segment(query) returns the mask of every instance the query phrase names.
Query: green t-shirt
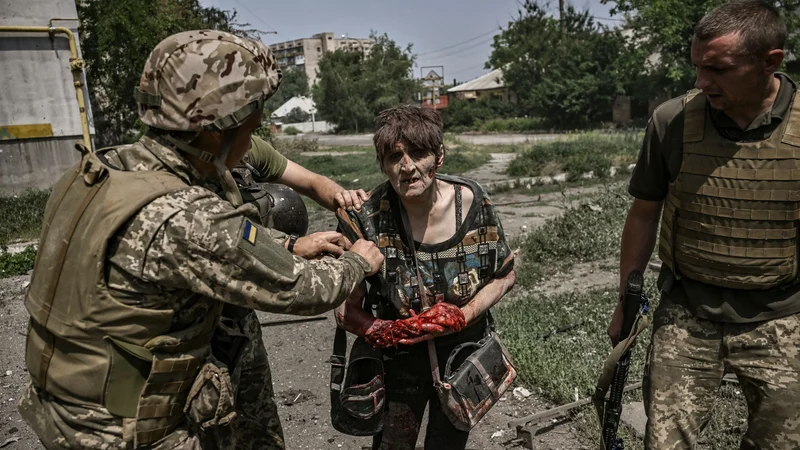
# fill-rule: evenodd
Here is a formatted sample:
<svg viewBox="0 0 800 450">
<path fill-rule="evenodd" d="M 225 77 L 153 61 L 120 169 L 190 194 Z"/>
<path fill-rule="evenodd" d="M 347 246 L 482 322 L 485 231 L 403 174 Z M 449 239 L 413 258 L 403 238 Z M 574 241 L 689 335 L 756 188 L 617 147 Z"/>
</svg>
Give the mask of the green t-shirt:
<svg viewBox="0 0 800 450">
<path fill-rule="evenodd" d="M 800 312 L 800 284 L 781 286 L 765 290 L 743 290 L 719 287 L 683 277 L 675 281 L 667 300 L 684 305 L 699 317 L 720 322 L 743 323 L 767 320 L 782 317 Z M 683 96 L 667 101 L 656 109 L 647 127 L 639 157 L 628 188 L 630 194 L 640 200 L 661 201 L 667 197 L 669 183 L 677 178 L 682 163 L 684 118 Z M 794 81 L 784 74 L 778 73 L 781 84 L 772 108 L 755 118 L 744 131 L 730 118 L 722 112 L 707 106 L 712 122 L 722 137 L 737 142 L 758 141 L 768 138 L 787 116 L 797 87 Z M 672 274 L 669 268 L 663 266 L 658 280 L 659 289 Z"/>
<path fill-rule="evenodd" d="M 257 182 L 272 182 L 280 178 L 283 174 L 288 164 L 287 159 L 276 150 L 267 142 L 256 136 L 251 136 L 251 146 L 244 158 L 244 162 L 250 164 L 254 170 L 253 173 L 253 179 Z"/>
</svg>

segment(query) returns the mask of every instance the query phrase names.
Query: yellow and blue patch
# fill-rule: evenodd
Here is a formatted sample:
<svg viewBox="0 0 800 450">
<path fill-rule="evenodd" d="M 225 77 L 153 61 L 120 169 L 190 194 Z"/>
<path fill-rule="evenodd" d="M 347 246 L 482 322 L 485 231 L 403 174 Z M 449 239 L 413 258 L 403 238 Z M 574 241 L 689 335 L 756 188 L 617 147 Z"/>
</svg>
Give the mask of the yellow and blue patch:
<svg viewBox="0 0 800 450">
<path fill-rule="evenodd" d="M 246 219 L 245 221 L 242 234 L 242 238 L 251 244 L 255 246 L 257 235 L 257 227 L 253 223 Z"/>
</svg>

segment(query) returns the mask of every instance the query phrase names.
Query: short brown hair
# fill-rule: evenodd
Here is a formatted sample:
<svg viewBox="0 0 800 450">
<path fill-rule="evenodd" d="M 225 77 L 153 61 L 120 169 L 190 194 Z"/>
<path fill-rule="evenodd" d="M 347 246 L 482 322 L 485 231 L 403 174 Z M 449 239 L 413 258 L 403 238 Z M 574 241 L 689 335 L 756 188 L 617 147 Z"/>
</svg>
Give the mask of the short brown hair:
<svg viewBox="0 0 800 450">
<path fill-rule="evenodd" d="M 412 105 L 402 105 L 387 109 L 379 113 L 375 120 L 376 131 L 373 137 L 378 162 L 382 165 L 384 155 L 393 150 L 399 141 L 408 147 L 419 149 L 428 149 L 438 158 L 444 153 L 443 140 L 443 123 L 441 115 L 438 111 L 432 108 L 423 108 Z"/>
<path fill-rule="evenodd" d="M 697 25 L 694 31 L 694 38 L 700 41 L 706 41 L 732 33 L 739 33 L 742 53 L 755 57 L 759 57 L 774 49 L 783 49 L 787 38 L 787 32 L 785 24 L 776 8 L 762 0 L 735 0 L 715 8 L 703 17 Z"/>
</svg>

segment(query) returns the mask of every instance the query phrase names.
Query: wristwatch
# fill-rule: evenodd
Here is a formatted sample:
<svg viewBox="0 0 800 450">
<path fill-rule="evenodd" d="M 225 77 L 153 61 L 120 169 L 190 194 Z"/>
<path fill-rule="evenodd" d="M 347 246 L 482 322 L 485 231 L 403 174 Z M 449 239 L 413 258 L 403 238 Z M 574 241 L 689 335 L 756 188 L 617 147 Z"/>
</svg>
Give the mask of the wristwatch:
<svg viewBox="0 0 800 450">
<path fill-rule="evenodd" d="M 296 242 L 299 236 L 296 234 L 290 234 L 289 237 L 287 248 L 288 251 L 293 254 L 293 249 Z"/>
</svg>

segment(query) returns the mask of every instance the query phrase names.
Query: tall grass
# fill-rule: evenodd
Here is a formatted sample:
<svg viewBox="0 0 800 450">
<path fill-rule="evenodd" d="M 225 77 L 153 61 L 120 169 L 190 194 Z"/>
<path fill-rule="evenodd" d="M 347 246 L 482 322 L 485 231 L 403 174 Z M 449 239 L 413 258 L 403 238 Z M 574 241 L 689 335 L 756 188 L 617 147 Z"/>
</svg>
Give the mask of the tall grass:
<svg viewBox="0 0 800 450">
<path fill-rule="evenodd" d="M 583 173 L 594 172 L 595 178 L 605 178 L 608 174 L 611 166 L 625 166 L 636 161 L 641 141 L 641 133 L 627 132 L 614 134 L 584 133 L 569 139 L 538 143 L 528 146 L 520 152 L 515 160 L 510 163 L 507 173 L 513 177 L 523 177 L 548 176 L 557 173 L 566 172 L 570 180 L 578 179 Z"/>
</svg>

